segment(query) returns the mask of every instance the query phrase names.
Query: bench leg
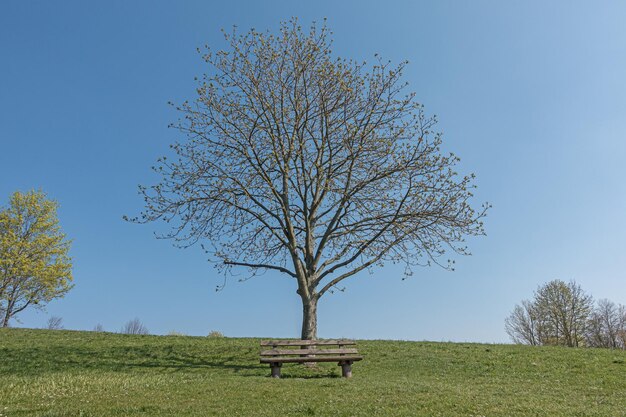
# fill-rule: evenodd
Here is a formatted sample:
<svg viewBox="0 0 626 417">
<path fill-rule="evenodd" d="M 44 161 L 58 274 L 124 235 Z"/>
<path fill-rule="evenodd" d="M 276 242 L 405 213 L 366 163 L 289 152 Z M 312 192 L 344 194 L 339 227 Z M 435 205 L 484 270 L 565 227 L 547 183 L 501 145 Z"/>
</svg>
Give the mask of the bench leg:
<svg viewBox="0 0 626 417">
<path fill-rule="evenodd" d="M 281 369 L 282 363 L 276 362 L 270 364 L 271 370 L 271 376 L 274 378 L 280 378 L 281 374 Z"/>
<path fill-rule="evenodd" d="M 339 364 L 342 368 L 342 376 L 346 378 L 348 378 L 352 377 L 352 372 L 351 368 L 352 362 L 350 361 L 344 361 L 339 363 Z"/>
</svg>

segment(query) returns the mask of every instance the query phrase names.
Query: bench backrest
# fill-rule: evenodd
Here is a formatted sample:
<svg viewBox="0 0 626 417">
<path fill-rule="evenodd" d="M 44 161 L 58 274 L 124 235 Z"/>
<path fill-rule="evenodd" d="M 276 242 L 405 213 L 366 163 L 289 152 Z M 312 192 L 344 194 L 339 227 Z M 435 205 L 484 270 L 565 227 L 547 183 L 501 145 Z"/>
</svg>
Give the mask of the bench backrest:
<svg viewBox="0 0 626 417">
<path fill-rule="evenodd" d="M 357 348 L 353 347 L 357 344 L 352 340 L 345 340 L 273 340 L 261 342 L 261 346 L 268 349 L 261 351 L 261 357 L 290 356 L 314 355 L 318 356 L 322 355 L 331 355 L 335 356 L 352 355 L 358 354 Z"/>
</svg>

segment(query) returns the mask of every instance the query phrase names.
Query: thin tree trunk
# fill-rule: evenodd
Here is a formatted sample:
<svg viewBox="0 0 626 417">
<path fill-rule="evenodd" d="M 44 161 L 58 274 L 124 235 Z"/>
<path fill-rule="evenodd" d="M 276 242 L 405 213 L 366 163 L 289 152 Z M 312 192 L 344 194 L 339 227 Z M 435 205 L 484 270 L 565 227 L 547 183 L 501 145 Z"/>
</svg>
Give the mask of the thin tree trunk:
<svg viewBox="0 0 626 417">
<path fill-rule="evenodd" d="M 6 310 L 5 315 L 2 322 L 2 326 L 0 326 L 4 328 L 8 327 L 10 316 L 8 308 L 7 311 Z"/>
<path fill-rule="evenodd" d="M 15 295 L 17 288 L 14 286 L 13 290 L 9 296 L 9 298 L 7 302 L 6 310 L 4 311 L 5 315 L 2 323 L 2 327 L 8 327 L 10 318 L 13 316 L 14 312 L 13 312 L 15 305 Z"/>
<path fill-rule="evenodd" d="M 301 340 L 313 340 L 317 339 L 317 298 L 314 297 L 311 299 L 302 298 L 303 306 L 303 316 L 301 336 Z"/>
</svg>

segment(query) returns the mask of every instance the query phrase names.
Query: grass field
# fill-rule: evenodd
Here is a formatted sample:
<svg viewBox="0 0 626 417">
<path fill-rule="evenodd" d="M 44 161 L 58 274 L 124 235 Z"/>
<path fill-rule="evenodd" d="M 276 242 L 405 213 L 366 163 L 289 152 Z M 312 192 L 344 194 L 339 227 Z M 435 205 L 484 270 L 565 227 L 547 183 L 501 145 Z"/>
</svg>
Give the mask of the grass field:
<svg viewBox="0 0 626 417">
<path fill-rule="evenodd" d="M 594 349 L 540 348 L 506 345 L 385 341 L 360 341 L 358 346 L 366 358 L 353 366 L 354 378 L 347 380 L 339 377 L 341 369 L 335 364 L 321 364 L 316 370 L 297 365 L 283 366 L 283 380 L 269 379 L 269 368 L 258 363 L 259 339 L 215 338 L 168 336 L 133 336 L 105 333 L 16 329 L 0 329 L 0 416 L 262 416 L 596 416 L 601 417 L 626 416 L 626 352 Z"/>
</svg>

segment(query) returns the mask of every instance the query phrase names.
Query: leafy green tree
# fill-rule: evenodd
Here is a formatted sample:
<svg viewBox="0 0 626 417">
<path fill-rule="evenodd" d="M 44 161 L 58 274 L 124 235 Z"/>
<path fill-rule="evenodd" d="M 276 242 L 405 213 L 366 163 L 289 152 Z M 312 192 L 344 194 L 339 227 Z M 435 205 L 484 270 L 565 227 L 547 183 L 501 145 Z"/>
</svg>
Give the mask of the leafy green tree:
<svg viewBox="0 0 626 417">
<path fill-rule="evenodd" d="M 28 307 L 42 307 L 51 300 L 64 296 L 72 288 L 72 262 L 69 254 L 70 242 L 62 232 L 57 217 L 58 204 L 46 198 L 45 194 L 39 191 L 31 191 L 26 193 L 16 192 L 11 196 L 8 206 L 0 211 L 0 322 L 2 327 L 7 327 L 11 319 Z"/>
<path fill-rule="evenodd" d="M 395 67 L 376 56 L 374 66 L 332 56 L 329 29 L 313 25 L 307 32 L 294 20 L 282 24 L 278 35 L 252 30 L 245 34 L 226 34 L 227 51 L 200 51 L 210 71 L 200 80 L 195 101 L 180 104 L 181 122 L 174 125 L 187 138 L 173 145 L 174 161 L 163 157 L 155 169 L 162 179 L 156 186 L 141 188 L 147 208 L 137 222 L 165 220 L 174 227 L 166 236 L 186 246 L 203 240 L 212 259 L 225 270 L 236 267 L 247 268 L 251 275 L 268 270 L 278 271 L 293 279 L 303 307 L 302 339 L 316 339 L 318 299 L 361 271 L 387 262 L 404 263 L 408 274 L 414 266 L 435 263 L 452 268 L 442 257 L 448 250 L 467 255 L 464 237 L 484 234 L 482 220 L 488 205 L 475 211 L 471 204 L 474 175 L 460 175 L 456 172 L 457 156 L 441 153 L 442 136 L 434 131 L 436 118 L 426 116 L 403 80 L 404 61 Z"/>
</svg>

